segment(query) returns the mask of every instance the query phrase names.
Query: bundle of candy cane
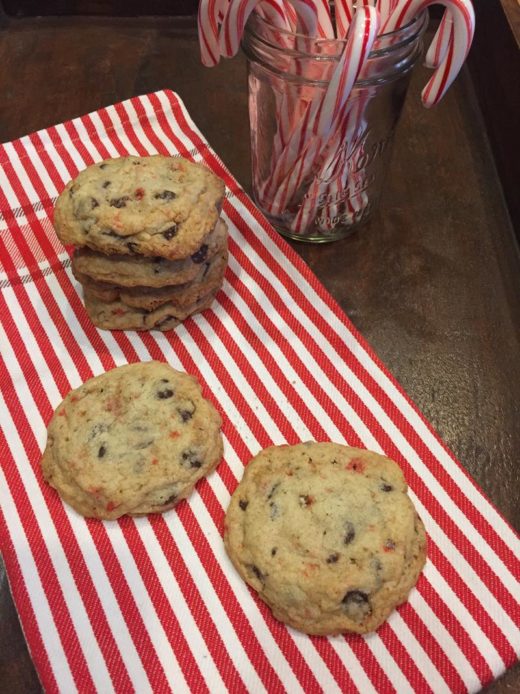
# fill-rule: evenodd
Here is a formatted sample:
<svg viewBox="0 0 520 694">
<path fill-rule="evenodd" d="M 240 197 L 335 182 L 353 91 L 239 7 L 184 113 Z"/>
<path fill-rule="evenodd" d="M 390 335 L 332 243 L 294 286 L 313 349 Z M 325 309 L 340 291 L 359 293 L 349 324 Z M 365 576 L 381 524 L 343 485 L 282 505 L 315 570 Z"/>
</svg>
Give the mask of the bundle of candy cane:
<svg viewBox="0 0 520 694">
<path fill-rule="evenodd" d="M 422 93 L 422 102 L 427 108 L 435 105 L 443 96 L 459 72 L 472 43 L 475 21 L 471 0 L 352 0 L 336 0 L 332 6 L 327 0 L 199 0 L 198 27 L 202 63 L 207 66 L 217 65 L 221 56 L 230 58 L 238 52 L 245 26 L 250 14 L 254 11 L 272 25 L 284 31 L 324 39 L 342 39 L 344 48 L 321 98 L 306 101 L 282 98 L 277 106 L 277 131 L 273 147 L 271 173 L 256 193 L 264 209 L 275 219 L 290 207 L 297 210 L 291 221 L 291 230 L 297 234 L 305 234 L 314 219 L 323 181 L 335 180 L 339 188 L 351 189 L 350 203 L 353 220 L 367 204 L 366 193 L 355 194 L 356 182 L 345 180 L 346 173 L 341 171 L 340 148 L 355 146 L 366 126 L 364 115 L 366 98 L 348 100 L 357 80 L 364 69 L 377 37 L 400 30 L 435 3 L 445 6 L 445 13 L 426 55 L 426 65 L 434 70 Z M 334 218 L 334 203 L 326 218 Z"/>
</svg>

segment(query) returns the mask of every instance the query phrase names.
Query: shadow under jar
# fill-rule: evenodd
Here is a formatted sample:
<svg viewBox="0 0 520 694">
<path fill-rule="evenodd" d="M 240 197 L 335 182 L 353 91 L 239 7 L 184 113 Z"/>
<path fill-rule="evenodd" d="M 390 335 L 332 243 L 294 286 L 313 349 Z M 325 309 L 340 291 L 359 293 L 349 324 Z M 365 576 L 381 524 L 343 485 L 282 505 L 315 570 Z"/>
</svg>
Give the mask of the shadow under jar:
<svg viewBox="0 0 520 694">
<path fill-rule="evenodd" d="M 345 40 L 312 38 L 277 28 L 254 12 L 246 25 L 242 45 L 248 64 L 249 102 L 252 166 L 252 187 L 256 204 L 280 233 L 292 239 L 311 242 L 327 242 L 345 237 L 368 219 L 378 204 L 390 155 L 394 132 L 401 112 L 413 68 L 422 53 L 422 39 L 427 23 L 427 13 L 423 13 L 398 31 L 378 36 L 344 107 L 335 114 L 326 116 L 327 132 L 323 137 L 313 135 L 310 125 L 313 112 L 322 101 L 345 46 Z"/>
</svg>

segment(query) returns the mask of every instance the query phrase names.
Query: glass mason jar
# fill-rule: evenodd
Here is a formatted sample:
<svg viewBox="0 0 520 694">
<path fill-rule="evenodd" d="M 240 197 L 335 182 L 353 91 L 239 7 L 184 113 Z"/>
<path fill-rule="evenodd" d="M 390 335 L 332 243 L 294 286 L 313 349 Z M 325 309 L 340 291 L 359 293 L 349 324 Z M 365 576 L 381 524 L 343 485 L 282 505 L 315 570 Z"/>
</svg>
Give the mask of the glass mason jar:
<svg viewBox="0 0 520 694">
<path fill-rule="evenodd" d="M 412 70 L 422 51 L 422 37 L 427 24 L 427 13 L 423 13 L 402 29 L 376 38 L 367 61 L 347 100 L 326 137 L 313 136 L 307 121 L 313 104 L 320 103 L 345 46 L 345 40 L 311 38 L 279 29 L 253 11 L 243 34 L 242 47 L 248 60 L 249 106 L 251 141 L 253 195 L 257 205 L 281 234 L 294 239 L 312 242 L 325 242 L 343 238 L 368 219 L 378 204 L 395 130 L 407 91 Z"/>
</svg>

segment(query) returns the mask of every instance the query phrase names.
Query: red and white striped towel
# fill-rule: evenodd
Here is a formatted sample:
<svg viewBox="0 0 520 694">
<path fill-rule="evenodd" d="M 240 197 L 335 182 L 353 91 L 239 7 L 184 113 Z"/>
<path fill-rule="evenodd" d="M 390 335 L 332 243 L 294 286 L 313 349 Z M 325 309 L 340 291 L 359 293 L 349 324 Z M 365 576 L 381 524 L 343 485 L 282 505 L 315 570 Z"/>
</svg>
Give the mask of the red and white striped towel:
<svg viewBox="0 0 520 694">
<path fill-rule="evenodd" d="M 200 134 L 179 98 L 168 90 L 135 98 L 0 146 L 0 231 L 1 401 L 0 541 L 12 590 L 35 666 L 47 691 L 262 692 L 475 692 L 515 662 L 520 651 L 519 539 L 474 484 L 303 262 L 268 225 Z M 224 553 L 221 535 L 225 508 L 248 460 L 263 446 L 310 439 L 346 442 L 386 453 L 401 463 L 430 538 L 428 563 L 408 602 L 396 611 L 377 633 L 364 637 L 309 637 L 282 626 L 240 580 Z M 70 269 L 70 257 L 56 237 L 49 218 L 57 194 L 77 171 L 100 159 L 129 153 L 143 155 L 159 152 L 182 155 L 205 163 L 225 180 L 228 190 L 223 212 L 230 229 L 230 262 L 224 285 L 213 307 L 168 333 L 97 332 L 88 319 Z M 115 365 L 154 358 L 197 375 L 224 416 L 225 457 L 215 473 L 199 484 L 189 500 L 163 516 L 106 522 L 82 519 L 42 482 L 39 463 L 51 414 L 68 390 Z"/>
</svg>

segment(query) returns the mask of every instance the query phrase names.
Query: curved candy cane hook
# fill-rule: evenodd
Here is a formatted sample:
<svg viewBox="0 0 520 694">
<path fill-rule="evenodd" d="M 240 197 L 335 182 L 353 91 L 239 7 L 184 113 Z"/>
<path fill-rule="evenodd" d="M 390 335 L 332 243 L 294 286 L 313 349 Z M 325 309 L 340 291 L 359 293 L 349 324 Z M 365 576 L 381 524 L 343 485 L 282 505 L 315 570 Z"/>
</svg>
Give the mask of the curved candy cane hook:
<svg viewBox="0 0 520 694">
<path fill-rule="evenodd" d="M 458 74 L 469 51 L 473 39 L 475 24 L 475 16 L 473 6 L 469 0 L 429 0 L 400 0 L 383 27 L 383 33 L 394 31 L 404 26 L 429 6 L 435 4 L 442 4 L 449 10 L 453 23 L 450 40 L 445 53 L 422 92 L 422 102 L 426 107 L 430 107 L 438 103 Z"/>
</svg>

